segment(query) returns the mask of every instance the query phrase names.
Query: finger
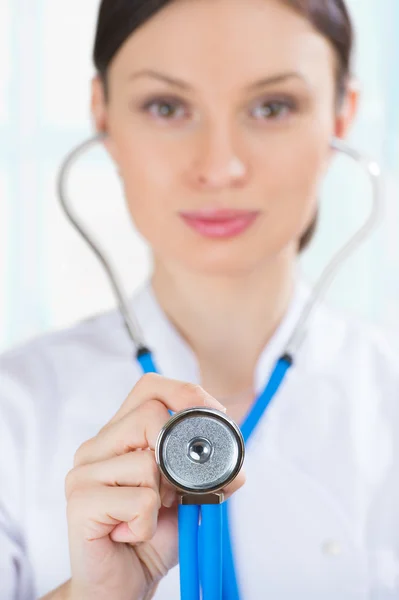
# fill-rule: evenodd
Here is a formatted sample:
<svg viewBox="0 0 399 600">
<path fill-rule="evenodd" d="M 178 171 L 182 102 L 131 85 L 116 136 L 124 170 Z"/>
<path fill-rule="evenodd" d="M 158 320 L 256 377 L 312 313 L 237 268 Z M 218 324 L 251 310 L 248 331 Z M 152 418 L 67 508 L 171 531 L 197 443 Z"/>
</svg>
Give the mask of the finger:
<svg viewBox="0 0 399 600">
<path fill-rule="evenodd" d="M 118 411 L 109 423 L 117 422 L 132 410 L 149 400 L 154 399 L 161 401 L 168 409 L 174 412 L 197 406 L 214 408 L 226 412 L 225 407 L 209 394 L 199 385 L 166 378 L 154 373 L 149 373 L 141 377 L 132 390 Z"/>
<path fill-rule="evenodd" d="M 167 379 L 155 374 L 150 374 L 141 379 L 135 387 L 131 395 L 128 399 L 132 408 L 128 411 L 129 403 L 127 402 L 107 425 L 101 429 L 98 435 L 84 443 L 76 453 L 74 467 L 84 463 L 103 460 L 114 455 L 119 455 L 138 448 L 150 448 L 154 449 L 159 432 L 170 417 L 168 409 L 179 410 L 200 406 L 216 407 L 221 405 L 199 386 Z"/>
<path fill-rule="evenodd" d="M 130 533 L 129 540 L 123 540 L 134 544 L 140 542 L 150 540 L 155 535 L 160 505 L 159 495 L 149 488 L 111 487 L 96 485 L 76 490 L 70 496 L 67 507 L 68 519 L 71 529 L 71 536 L 83 536 L 86 541 L 92 541 L 103 538 L 111 534 L 114 529 L 121 523 L 127 523 Z"/>
<path fill-rule="evenodd" d="M 245 473 L 242 469 L 235 479 L 227 486 L 223 490 L 225 497 L 225 499 L 227 499 L 231 496 L 239 489 L 245 484 L 246 478 Z"/>
<path fill-rule="evenodd" d="M 160 473 L 155 460 L 154 453 L 149 451 L 143 451 L 131 452 L 99 462 L 90 463 L 79 466 L 71 470 L 67 475 L 65 482 L 65 493 L 67 499 L 77 488 L 98 484 L 116 487 L 128 486 L 135 487 L 149 487 L 159 494 Z"/>
<path fill-rule="evenodd" d="M 169 507 L 173 504 L 175 497 L 175 491 L 172 485 L 160 475 L 153 451 L 148 450 L 132 452 L 100 462 L 89 463 L 72 469 L 67 475 L 65 482 L 65 495 L 67 500 L 76 489 L 92 484 L 100 484 L 117 487 L 127 486 L 134 487 L 148 487 L 157 492 L 160 496 L 163 506 Z"/>
<path fill-rule="evenodd" d="M 150 487 L 160 494 L 161 502 L 165 507 L 169 507 L 174 503 L 177 494 L 176 489 L 165 478 L 160 476 L 159 468 L 156 463 L 153 450 L 135 451 L 100 462 L 89 463 L 75 468 L 68 473 L 65 486 L 67 499 L 76 488 L 92 483 L 101 483 L 105 485 L 118 486 Z M 245 473 L 242 469 L 237 476 L 223 491 L 227 499 L 243 486 L 246 480 Z"/>
<path fill-rule="evenodd" d="M 75 454 L 74 467 L 89 463 L 98 462 L 136 450 L 149 448 L 154 451 L 157 438 L 161 429 L 170 418 L 167 408 L 160 401 L 152 400 L 141 405 L 135 410 L 129 412 L 118 421 L 108 425 L 100 431 L 98 435 L 83 443 Z"/>
</svg>

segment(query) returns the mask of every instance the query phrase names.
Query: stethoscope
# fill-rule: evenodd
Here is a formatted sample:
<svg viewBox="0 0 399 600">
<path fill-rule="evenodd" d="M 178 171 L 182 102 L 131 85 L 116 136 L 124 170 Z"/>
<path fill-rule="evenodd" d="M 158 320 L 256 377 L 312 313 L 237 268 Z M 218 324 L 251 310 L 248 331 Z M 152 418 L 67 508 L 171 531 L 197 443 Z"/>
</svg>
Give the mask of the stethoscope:
<svg viewBox="0 0 399 600">
<path fill-rule="evenodd" d="M 223 489 L 237 476 L 243 464 L 246 444 L 280 387 L 306 335 L 306 326 L 316 304 L 324 295 L 339 269 L 354 251 L 373 231 L 379 220 L 383 204 L 381 169 L 376 162 L 367 158 L 337 138 L 332 138 L 331 148 L 348 156 L 364 167 L 370 179 L 373 195 L 372 209 L 365 223 L 330 261 L 312 291 L 283 354 L 277 361 L 267 385 L 254 403 L 240 427 L 225 414 L 214 409 L 199 407 L 173 414 L 159 434 L 155 450 L 156 461 L 162 474 L 178 491 L 179 502 L 178 515 L 181 600 L 239 600 L 239 584 L 234 564 L 234 557 L 229 525 L 229 501 L 224 501 Z M 146 346 L 140 326 L 131 311 L 115 271 L 99 245 L 84 229 L 69 205 L 66 184 L 71 168 L 77 159 L 94 145 L 103 141 L 108 134 L 97 134 L 77 147 L 64 159 L 58 178 L 58 193 L 61 204 L 69 220 L 89 245 L 104 267 L 114 292 L 129 335 L 134 344 L 136 357 L 144 374 L 157 371 L 150 349 Z"/>
</svg>

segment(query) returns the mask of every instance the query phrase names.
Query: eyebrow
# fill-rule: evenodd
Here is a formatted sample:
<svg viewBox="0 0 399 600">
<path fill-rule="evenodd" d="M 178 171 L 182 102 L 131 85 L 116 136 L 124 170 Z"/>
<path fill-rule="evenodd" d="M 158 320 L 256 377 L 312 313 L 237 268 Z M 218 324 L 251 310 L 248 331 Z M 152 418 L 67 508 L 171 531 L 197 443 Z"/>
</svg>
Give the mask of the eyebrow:
<svg viewBox="0 0 399 600">
<path fill-rule="evenodd" d="M 154 78 L 167 83 L 175 87 L 188 91 L 194 91 L 194 88 L 182 80 L 151 69 L 145 69 L 131 74 L 128 81 L 131 81 L 144 76 Z M 274 75 L 254 82 L 245 88 L 248 91 L 254 91 L 265 86 L 284 82 L 289 79 L 296 78 L 306 82 L 305 78 L 298 71 L 292 71 Z"/>
</svg>

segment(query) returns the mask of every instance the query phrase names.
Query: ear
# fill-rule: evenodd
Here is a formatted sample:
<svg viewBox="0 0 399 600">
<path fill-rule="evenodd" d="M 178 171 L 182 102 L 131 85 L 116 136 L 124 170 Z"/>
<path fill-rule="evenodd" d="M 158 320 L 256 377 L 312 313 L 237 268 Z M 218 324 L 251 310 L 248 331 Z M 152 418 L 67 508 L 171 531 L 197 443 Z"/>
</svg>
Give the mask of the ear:
<svg viewBox="0 0 399 600">
<path fill-rule="evenodd" d="M 98 134 L 107 134 L 103 141 L 104 146 L 115 163 L 117 164 L 117 155 L 114 142 L 110 133 L 108 120 L 109 114 L 109 108 L 108 103 L 105 97 L 104 85 L 99 75 L 98 74 L 93 77 L 91 84 L 91 112 L 94 128 Z"/>
<path fill-rule="evenodd" d="M 360 96 L 360 91 L 358 82 L 354 79 L 349 81 L 346 93 L 335 122 L 335 137 L 343 139 L 343 138 L 347 137 L 349 131 L 354 121 L 358 111 Z"/>
<path fill-rule="evenodd" d="M 93 122 L 95 129 L 98 133 L 107 133 L 107 112 L 104 91 L 103 84 L 99 75 L 95 75 L 92 80 L 91 87 L 91 111 Z"/>
</svg>

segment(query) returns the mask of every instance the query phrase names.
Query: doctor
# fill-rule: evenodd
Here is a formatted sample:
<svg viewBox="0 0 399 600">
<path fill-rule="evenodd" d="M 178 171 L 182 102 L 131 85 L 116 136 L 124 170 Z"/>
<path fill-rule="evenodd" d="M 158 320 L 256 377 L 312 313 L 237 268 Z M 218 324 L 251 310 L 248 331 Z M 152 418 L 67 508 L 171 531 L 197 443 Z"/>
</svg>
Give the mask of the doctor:
<svg viewBox="0 0 399 600">
<path fill-rule="evenodd" d="M 153 453 L 156 436 L 172 411 L 198 405 L 225 406 L 229 416 L 240 422 L 263 387 L 296 324 L 309 292 L 298 273 L 298 254 L 309 242 L 315 227 L 320 185 L 331 161 L 330 137 L 344 137 L 356 112 L 357 95 L 350 78 L 352 27 L 343 1 L 271 0 L 182 0 L 176 1 L 102 0 L 94 56 L 98 74 L 92 82 L 92 109 L 97 131 L 109 133 L 104 143 L 119 170 L 132 219 L 153 250 L 153 272 L 130 302 L 163 376 L 141 374 L 119 314 L 115 311 L 90 319 L 62 332 L 44 336 L 2 356 L 0 363 L 0 600 L 94 600 L 169 600 L 178 598 L 176 499 L 173 490 L 160 480 Z M 244 472 L 230 487 L 235 561 L 242 599 L 385 600 L 399 597 L 399 366 L 379 333 L 321 304 L 313 315 L 306 340 L 295 363 L 248 446 Z"/>
</svg>

